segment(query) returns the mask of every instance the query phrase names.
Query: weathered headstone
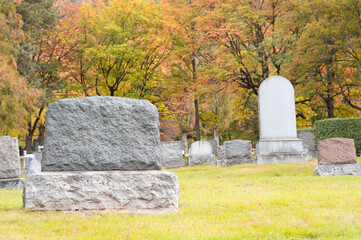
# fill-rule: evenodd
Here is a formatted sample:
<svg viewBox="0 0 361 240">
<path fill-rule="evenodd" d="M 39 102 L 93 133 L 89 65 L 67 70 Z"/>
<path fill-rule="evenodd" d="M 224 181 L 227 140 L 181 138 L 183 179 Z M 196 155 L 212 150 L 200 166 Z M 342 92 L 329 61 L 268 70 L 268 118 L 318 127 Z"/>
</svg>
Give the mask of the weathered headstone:
<svg viewBox="0 0 361 240">
<path fill-rule="evenodd" d="M 296 119 L 294 95 L 294 90 L 292 85 L 286 78 L 279 76 L 272 76 L 263 81 L 259 89 L 259 110 L 260 132 L 260 139 L 256 146 L 257 162 L 259 164 L 274 163 L 293 162 L 308 161 L 308 155 L 307 150 L 303 149 L 302 142 L 301 140 L 297 138 Z"/>
<path fill-rule="evenodd" d="M 311 131 L 302 131 L 297 133 L 297 136 L 301 141 L 302 139 L 303 147 L 308 150 L 308 155 L 309 153 L 310 158 L 317 158 L 318 156 L 318 154 L 316 148 L 315 137 L 313 132 Z"/>
<path fill-rule="evenodd" d="M 225 141 L 224 144 L 224 152 L 223 159 L 220 159 L 221 161 L 220 165 L 227 166 L 241 164 L 252 163 L 251 152 L 252 147 L 251 142 L 252 141 L 240 140 L 233 140 L 229 141 Z"/>
<path fill-rule="evenodd" d="M 190 154 L 188 158 L 188 164 L 191 165 L 213 164 L 215 164 L 215 156 L 213 153 L 213 151 L 211 143 L 207 141 L 197 141 L 193 143 L 192 142 L 190 149 Z"/>
<path fill-rule="evenodd" d="M 322 176 L 341 175 L 361 175 L 361 168 L 359 164 L 357 164 L 356 153 L 355 147 L 353 139 L 341 138 L 330 138 L 318 142 L 317 147 L 319 153 L 318 162 L 318 167 L 314 171 L 314 175 Z"/>
<path fill-rule="evenodd" d="M 178 209 L 179 187 L 177 174 L 155 171 L 160 169 L 159 145 L 158 110 L 149 101 L 114 97 L 87 97 L 85 98 L 65 99 L 57 101 L 49 107 L 46 118 L 46 137 L 42 161 L 42 173 L 31 173 L 27 178 L 24 193 L 24 205 L 26 209 L 35 210 L 91 210 L 114 209 L 125 211 L 137 212 L 141 211 L 154 212 Z"/>
<path fill-rule="evenodd" d="M 17 138 L 13 138 L 8 136 L 0 137 L 0 188 L 12 189 L 23 188 L 23 181 L 20 177 L 21 173 L 21 165 L 19 155 L 19 151 L 18 142 Z"/>
<path fill-rule="evenodd" d="M 217 158 L 218 154 L 218 146 L 219 148 L 218 143 L 216 140 L 210 139 L 212 140 L 205 140 L 210 143 L 212 147 L 212 154 L 214 154 Z"/>
<path fill-rule="evenodd" d="M 46 117 L 46 134 L 45 147 L 43 152 L 42 171 L 84 171 L 127 170 L 131 171 L 138 170 L 161 170 L 159 151 L 159 120 L 157 108 L 147 100 L 142 100 L 113 97 L 87 97 L 85 98 L 75 98 L 58 100 L 49 107 Z"/>
<path fill-rule="evenodd" d="M 162 142 L 160 143 L 160 147 L 161 163 L 162 167 L 171 168 L 179 168 L 185 166 L 185 161 L 183 158 L 182 149 L 182 145 L 181 141 L 173 141 L 169 142 Z"/>
</svg>

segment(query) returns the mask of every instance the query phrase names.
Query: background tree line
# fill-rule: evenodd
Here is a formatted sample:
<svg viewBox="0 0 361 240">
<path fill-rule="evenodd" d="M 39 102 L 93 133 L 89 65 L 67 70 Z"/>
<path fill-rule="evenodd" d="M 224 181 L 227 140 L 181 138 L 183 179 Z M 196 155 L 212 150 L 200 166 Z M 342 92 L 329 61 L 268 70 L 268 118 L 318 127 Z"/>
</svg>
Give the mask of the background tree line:
<svg viewBox="0 0 361 240">
<path fill-rule="evenodd" d="M 238 138 L 258 140 L 258 112 L 257 101 L 258 89 L 262 81 L 272 75 L 278 74 L 286 77 L 293 83 L 296 93 L 297 124 L 299 128 L 310 127 L 317 120 L 325 118 L 360 116 L 361 50 L 361 0 L 315 0 L 311 1 L 291 0 L 225 0 L 221 2 L 214 0 L 162 0 L 156 1 L 134 0 L 81 1 L 53 0 L 0 0 L 0 135 L 18 136 L 31 153 L 31 140 L 38 137 L 41 145 L 44 138 L 44 115 L 49 104 L 59 98 L 104 95 L 147 99 L 158 107 L 160 113 L 162 140 L 195 138 L 209 138 L 214 134 L 219 134 L 221 141 Z"/>
</svg>

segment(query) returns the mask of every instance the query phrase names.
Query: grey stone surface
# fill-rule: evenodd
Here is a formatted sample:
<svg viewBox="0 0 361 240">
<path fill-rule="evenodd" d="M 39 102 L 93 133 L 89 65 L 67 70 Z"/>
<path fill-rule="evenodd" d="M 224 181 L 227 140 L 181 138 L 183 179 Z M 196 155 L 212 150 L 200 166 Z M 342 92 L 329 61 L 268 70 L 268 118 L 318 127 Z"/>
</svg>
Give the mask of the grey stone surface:
<svg viewBox="0 0 361 240">
<path fill-rule="evenodd" d="M 319 165 L 314 171 L 314 176 L 330 176 L 349 175 L 361 175 L 361 164 L 335 164 L 331 165 Z"/>
<path fill-rule="evenodd" d="M 218 144 L 216 140 L 205 140 L 210 143 L 212 147 L 212 154 L 214 154 L 217 158 L 218 156 Z"/>
<path fill-rule="evenodd" d="M 160 151 L 161 161 L 162 167 L 171 168 L 178 168 L 182 167 L 186 165 L 185 161 L 183 158 L 182 149 L 182 145 L 181 141 L 173 141 L 171 142 L 161 142 L 160 145 Z"/>
<path fill-rule="evenodd" d="M 218 149 L 218 159 L 221 160 L 225 158 L 225 149 L 224 145 L 220 145 Z"/>
<path fill-rule="evenodd" d="M 213 151 L 211 143 L 207 141 L 197 141 L 193 143 L 192 142 L 190 149 L 190 154 L 188 157 L 188 165 L 194 165 L 211 164 L 215 164 L 216 157 L 213 153 Z"/>
<path fill-rule="evenodd" d="M 24 187 L 24 179 L 22 178 L 13 178 L 11 179 L 0 179 L 0 189 L 20 189 Z"/>
<path fill-rule="evenodd" d="M 117 209 L 121 211 L 133 212 L 146 211 L 154 212 L 168 210 L 176 210 L 178 206 L 179 196 L 179 186 L 177 174 L 158 171 L 108 171 L 106 172 L 98 171 L 96 172 L 44 172 L 29 176 L 26 180 L 23 198 L 25 209 L 30 210 L 59 210 L 63 211 L 90 210 Z"/>
<path fill-rule="evenodd" d="M 21 164 L 19 154 L 18 140 L 15 138 L 7 136 L 2 136 L 4 137 L 0 137 L 0 179 L 17 178 L 19 178 L 21 174 Z"/>
<path fill-rule="evenodd" d="M 309 160 L 308 151 L 302 147 L 302 141 L 297 138 L 296 117 L 294 95 L 294 90 L 292 85 L 286 78 L 279 76 L 272 76 L 263 81 L 259 89 L 259 109 L 260 131 L 260 139 L 256 147 L 256 159 L 258 164 L 274 163 L 295 162 L 305 161 Z"/>
<path fill-rule="evenodd" d="M 41 164 L 38 160 L 37 161 L 34 157 L 30 162 L 28 166 L 27 172 L 27 176 L 39 173 L 41 172 Z"/>
<path fill-rule="evenodd" d="M 33 154 L 26 154 L 24 157 L 24 163 L 23 170 L 27 170 L 29 167 L 30 162 L 35 158 Z"/>
<path fill-rule="evenodd" d="M 296 117 L 295 109 L 294 92 L 293 86 L 286 78 L 279 76 L 272 76 L 263 81 L 259 88 L 259 109 L 260 131 L 260 139 L 292 139 L 297 138 Z"/>
<path fill-rule="evenodd" d="M 157 108 L 147 100 L 142 100 L 114 97 L 85 97 L 83 98 L 61 99 L 50 105 L 46 115 L 46 137 L 42 161 L 42 171 L 91 171 L 114 170 L 157 170 L 161 169 L 159 152 L 159 120 Z"/>
<path fill-rule="evenodd" d="M 297 133 L 297 137 L 302 141 L 304 149 L 307 149 L 311 158 L 317 158 L 318 156 L 316 148 L 315 137 L 313 132 L 311 131 L 303 131 Z"/>
<path fill-rule="evenodd" d="M 229 141 L 225 141 L 224 144 L 224 156 L 220 163 L 218 164 L 225 166 L 236 165 L 241 164 L 252 163 L 253 161 L 251 157 L 251 152 L 252 148 L 251 141 L 243 140 L 233 140 Z"/>
</svg>

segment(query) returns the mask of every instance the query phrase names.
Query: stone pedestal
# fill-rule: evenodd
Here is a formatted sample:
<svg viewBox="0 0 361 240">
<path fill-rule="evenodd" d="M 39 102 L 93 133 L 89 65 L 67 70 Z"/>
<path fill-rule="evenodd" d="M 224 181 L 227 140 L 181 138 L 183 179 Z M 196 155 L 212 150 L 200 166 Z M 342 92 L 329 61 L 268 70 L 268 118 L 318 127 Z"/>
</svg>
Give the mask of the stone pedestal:
<svg viewBox="0 0 361 240">
<path fill-rule="evenodd" d="M 191 166 L 196 165 L 211 164 L 215 164 L 216 158 L 214 154 L 210 154 L 206 155 L 190 155 L 188 158 L 188 165 Z"/>
<path fill-rule="evenodd" d="M 309 157 L 307 150 L 303 149 L 302 141 L 296 138 L 294 139 L 279 139 L 265 140 L 261 140 L 257 143 L 256 150 L 256 158 L 258 164 L 282 163 L 291 162 L 299 162 L 308 161 Z"/>
<path fill-rule="evenodd" d="M 31 175 L 27 178 L 24 191 L 24 205 L 27 210 L 59 210 L 64 211 L 109 210 L 114 209 L 127 212 L 162 212 L 168 210 L 176 210 L 178 206 L 179 196 L 179 187 L 178 178 L 175 173 L 156 171 L 95 171 L 89 172 L 83 171 L 81 172 L 44 172 Z"/>
<path fill-rule="evenodd" d="M 313 175 L 316 176 L 330 176 L 349 175 L 361 175 L 361 164 L 334 164 L 330 165 L 318 165 L 318 166 L 314 171 Z"/>
<path fill-rule="evenodd" d="M 24 186 L 24 179 L 20 178 L 14 178 L 12 179 L 0 179 L 0 189 L 22 189 Z"/>
</svg>

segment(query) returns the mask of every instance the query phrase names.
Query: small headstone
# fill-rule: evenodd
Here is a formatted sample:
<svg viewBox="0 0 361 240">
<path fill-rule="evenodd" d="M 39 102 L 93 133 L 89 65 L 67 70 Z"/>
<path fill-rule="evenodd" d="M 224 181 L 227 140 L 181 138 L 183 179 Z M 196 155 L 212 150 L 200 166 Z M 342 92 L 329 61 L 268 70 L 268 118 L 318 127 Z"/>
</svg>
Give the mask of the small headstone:
<svg viewBox="0 0 361 240">
<path fill-rule="evenodd" d="M 319 141 L 317 145 L 319 154 L 318 163 L 319 164 L 314 171 L 314 176 L 326 176 L 349 175 L 361 175 L 361 165 L 357 164 L 356 153 L 353 139 L 341 138 L 332 138 Z"/>
<path fill-rule="evenodd" d="M 224 144 L 224 159 L 222 159 L 221 165 L 226 166 L 241 164 L 252 163 L 251 152 L 252 148 L 251 141 L 241 140 L 232 140 L 230 141 L 225 141 Z"/>
<path fill-rule="evenodd" d="M 318 142 L 318 149 L 319 153 L 318 164 L 321 165 L 344 164 L 357 164 L 355 145 L 353 139 L 343 138 L 329 138 L 331 139 L 326 139 Z"/>
<path fill-rule="evenodd" d="M 182 145 L 181 141 L 173 141 L 169 142 L 161 142 L 160 145 L 160 149 L 161 161 L 162 167 L 171 168 L 179 168 L 185 166 L 185 161 L 183 158 L 182 149 Z"/>
<path fill-rule="evenodd" d="M 8 136 L 0 137 L 0 188 L 13 189 L 23 188 L 23 180 L 20 178 L 21 174 L 21 164 L 19 154 L 18 139 Z"/>
<path fill-rule="evenodd" d="M 313 132 L 311 131 L 302 131 L 297 133 L 297 137 L 301 140 L 302 140 L 303 146 L 306 150 L 307 149 L 309 154 L 311 158 L 317 158 L 318 156 L 318 154 L 316 148 L 315 137 Z"/>
<path fill-rule="evenodd" d="M 215 156 L 213 153 L 213 151 L 211 143 L 207 141 L 197 141 L 193 143 L 192 142 L 190 149 L 190 154 L 188 158 L 188 161 L 189 165 L 194 165 L 211 164 L 215 164 Z"/>
<path fill-rule="evenodd" d="M 259 89 L 259 110 L 260 132 L 260 139 L 256 146 L 257 164 L 274 163 L 293 162 L 308 161 L 308 155 L 307 150 L 303 149 L 302 142 L 301 140 L 297 138 L 296 121 L 294 94 L 294 90 L 292 85 L 286 78 L 279 76 L 272 76 L 263 81 Z"/>
<path fill-rule="evenodd" d="M 217 158 L 218 154 L 218 145 L 217 141 L 212 139 L 213 140 L 205 140 L 210 143 L 212 147 L 212 154 L 214 154 Z"/>
</svg>

